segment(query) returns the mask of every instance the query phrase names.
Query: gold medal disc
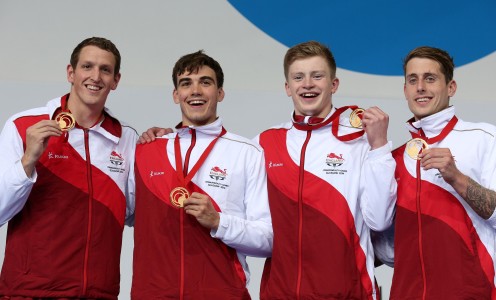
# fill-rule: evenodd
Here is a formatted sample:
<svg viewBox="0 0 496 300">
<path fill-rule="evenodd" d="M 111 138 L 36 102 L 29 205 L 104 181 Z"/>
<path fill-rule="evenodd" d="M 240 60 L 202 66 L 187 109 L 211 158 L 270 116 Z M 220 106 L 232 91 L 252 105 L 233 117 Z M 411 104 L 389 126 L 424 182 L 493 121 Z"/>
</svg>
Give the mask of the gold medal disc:
<svg viewBox="0 0 496 300">
<path fill-rule="evenodd" d="M 188 199 L 190 195 L 187 189 L 186 189 L 182 187 L 177 187 L 173 189 L 170 194 L 170 200 L 173 205 L 177 207 L 184 207 L 184 200 Z"/>
<path fill-rule="evenodd" d="M 68 131 L 74 128 L 76 122 L 74 117 L 71 113 L 67 112 L 60 112 L 55 118 L 55 120 L 59 125 L 62 131 Z"/>
<path fill-rule="evenodd" d="M 351 112 L 349 119 L 350 125 L 355 128 L 362 128 L 362 118 L 361 120 L 362 115 L 365 110 L 361 108 L 357 108 Z"/>
<path fill-rule="evenodd" d="M 427 142 L 420 138 L 414 138 L 407 143 L 406 147 L 406 151 L 407 153 L 412 159 L 419 160 L 418 156 L 421 151 L 428 148 L 428 146 Z"/>
</svg>

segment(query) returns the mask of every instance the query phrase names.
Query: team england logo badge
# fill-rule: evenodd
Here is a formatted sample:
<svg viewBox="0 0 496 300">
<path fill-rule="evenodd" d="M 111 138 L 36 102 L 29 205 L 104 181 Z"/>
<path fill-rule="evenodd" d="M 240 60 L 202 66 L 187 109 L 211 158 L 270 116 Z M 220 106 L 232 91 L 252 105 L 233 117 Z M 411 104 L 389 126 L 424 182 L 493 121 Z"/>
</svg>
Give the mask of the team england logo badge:
<svg viewBox="0 0 496 300">
<path fill-rule="evenodd" d="M 228 175 L 226 169 L 221 169 L 220 167 L 216 166 L 214 166 L 210 171 L 210 178 L 214 179 L 217 181 L 221 180 L 225 180 L 225 179 L 227 176 Z"/>
<path fill-rule="evenodd" d="M 117 153 L 116 151 L 112 151 L 110 155 L 110 162 L 114 165 L 119 166 L 123 164 L 124 160 L 124 159 L 121 154 Z"/>
<path fill-rule="evenodd" d="M 345 159 L 344 159 L 342 154 L 340 154 L 338 155 L 332 152 L 326 156 L 326 163 L 328 166 L 335 167 L 341 166 L 344 163 Z"/>
</svg>

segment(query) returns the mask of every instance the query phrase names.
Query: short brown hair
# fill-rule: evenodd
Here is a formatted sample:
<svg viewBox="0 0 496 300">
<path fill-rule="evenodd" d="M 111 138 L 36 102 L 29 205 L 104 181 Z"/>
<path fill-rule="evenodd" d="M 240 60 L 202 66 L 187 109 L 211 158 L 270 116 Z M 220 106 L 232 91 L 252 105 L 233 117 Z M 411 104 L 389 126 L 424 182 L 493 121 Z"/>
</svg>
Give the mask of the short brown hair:
<svg viewBox="0 0 496 300">
<path fill-rule="evenodd" d="M 406 75 L 406 68 L 407 64 L 411 59 L 416 58 L 425 58 L 433 60 L 440 64 L 441 70 L 445 77 L 446 83 L 448 83 L 453 79 L 454 69 L 455 68 L 454 61 L 447 51 L 438 48 L 427 46 L 422 46 L 416 48 L 409 52 L 407 56 L 403 59 L 403 69 L 405 77 Z"/>
<path fill-rule="evenodd" d="M 298 44 L 288 49 L 284 58 L 284 71 L 285 77 L 287 80 L 290 65 L 296 60 L 308 58 L 316 56 L 320 56 L 324 58 L 327 62 L 329 66 L 331 73 L 331 78 L 334 78 L 336 75 L 336 63 L 333 54 L 327 46 L 316 41 L 309 41 L 302 43 Z"/>
<path fill-rule="evenodd" d="M 222 89 L 224 81 L 224 75 L 221 67 L 219 63 L 211 57 L 205 54 L 203 50 L 199 50 L 199 51 L 182 56 L 175 64 L 172 73 L 172 77 L 175 89 L 177 86 L 177 77 L 186 72 L 190 72 L 187 74 L 197 73 L 201 67 L 205 66 L 209 67 L 214 71 L 216 75 L 217 87 Z"/>
<path fill-rule="evenodd" d="M 70 59 L 70 63 L 73 69 L 76 69 L 80 54 L 83 48 L 87 46 L 95 46 L 103 50 L 109 51 L 114 55 L 115 61 L 114 74 L 118 74 L 120 71 L 121 57 L 119 51 L 115 45 L 109 40 L 101 37 L 92 37 L 84 40 L 77 45 L 73 51 Z"/>
</svg>

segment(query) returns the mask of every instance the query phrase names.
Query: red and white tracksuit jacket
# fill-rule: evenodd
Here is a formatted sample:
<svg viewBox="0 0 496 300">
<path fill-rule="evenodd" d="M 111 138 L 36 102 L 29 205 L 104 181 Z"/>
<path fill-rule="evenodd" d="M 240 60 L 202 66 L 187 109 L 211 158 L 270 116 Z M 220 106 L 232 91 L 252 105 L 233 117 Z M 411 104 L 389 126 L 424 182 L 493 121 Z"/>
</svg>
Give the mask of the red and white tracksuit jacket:
<svg viewBox="0 0 496 300">
<path fill-rule="evenodd" d="M 349 119 L 342 114 L 340 118 L 323 127 L 303 125 L 299 130 L 291 121 L 261 133 L 258 138 L 265 153 L 270 207 L 272 215 L 274 234 L 274 244 L 272 258 L 267 260 L 261 284 L 261 299 L 378 299 L 374 278 L 374 255 L 370 238 L 370 230 L 381 230 L 391 225 L 394 213 L 396 184 L 394 180 L 395 163 L 392 157 L 390 144 L 371 151 L 365 135 L 345 142 L 337 139 L 331 132 L 332 123 L 339 121 L 339 135 L 354 134 L 358 130 L 350 127 Z M 334 107 L 327 118 L 335 112 Z"/>
<path fill-rule="evenodd" d="M 249 274 L 245 255 L 264 257 L 270 256 L 273 237 L 267 193 L 266 175 L 264 165 L 263 150 L 253 142 L 228 132 L 219 139 L 191 181 L 186 187 L 190 193 L 198 192 L 209 196 L 220 215 L 220 223 L 217 231 L 210 231 L 199 224 L 195 217 L 185 214 L 183 209 L 171 204 L 170 195 L 174 188 L 181 186 L 176 171 L 174 140 L 179 136 L 182 162 L 188 161 L 188 172 L 193 168 L 209 144 L 220 134 L 222 127 L 221 119 L 202 127 L 179 128 L 177 133 L 167 135 L 150 144 L 138 145 L 136 155 L 136 203 L 134 265 L 133 270 L 132 299 L 192 299 L 196 300 L 227 299 L 250 299 L 246 286 Z"/>
<path fill-rule="evenodd" d="M 443 178 L 437 169 L 424 170 L 418 166 L 418 161 L 411 158 L 405 153 L 405 144 L 393 152 L 397 165 L 396 176 L 398 183 L 397 215 L 395 221 L 394 262 L 394 273 L 391 292 L 391 299 L 496 299 L 495 278 L 496 260 L 496 213 L 488 220 L 481 219 Z M 485 123 L 470 123 L 459 120 L 444 139 L 428 146 L 434 148 L 449 148 L 460 171 L 483 186 L 496 191 L 496 127 Z M 429 139 L 438 135 L 455 115 L 455 107 L 450 107 L 438 113 L 407 125 L 410 132 L 418 133 L 421 128 Z"/>
<path fill-rule="evenodd" d="M 61 103 L 67 101 L 68 95 L 49 101 L 46 107 L 32 109 L 15 115 L 8 120 L 0 136 L 0 147 L 2 151 L 0 158 L 0 224 L 8 222 L 7 238 L 4 261 L 0 278 L 0 295 L 33 297 L 117 299 L 119 291 L 121 240 L 125 221 L 131 222 L 134 209 L 134 180 L 133 176 L 135 144 L 138 136 L 134 129 L 120 124 L 106 109 L 104 120 L 90 129 L 74 128 L 68 132 L 68 136 L 50 138 L 46 150 L 40 158 L 32 178 L 27 178 L 20 161 L 24 152 L 27 128 L 41 120 L 50 119 L 60 110 Z"/>
</svg>

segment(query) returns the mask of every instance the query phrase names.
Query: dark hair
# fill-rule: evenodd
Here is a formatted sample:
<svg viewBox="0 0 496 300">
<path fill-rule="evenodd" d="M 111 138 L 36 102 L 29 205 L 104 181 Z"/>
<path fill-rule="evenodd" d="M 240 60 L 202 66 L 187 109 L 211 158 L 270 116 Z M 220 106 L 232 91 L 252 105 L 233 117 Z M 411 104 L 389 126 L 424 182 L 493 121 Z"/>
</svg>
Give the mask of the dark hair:
<svg viewBox="0 0 496 300">
<path fill-rule="evenodd" d="M 422 46 L 416 48 L 409 52 L 407 56 L 403 59 L 403 69 L 405 77 L 406 75 L 406 68 L 407 64 L 411 59 L 416 58 L 425 58 L 433 60 L 440 64 L 441 71 L 445 77 L 446 83 L 448 83 L 453 79 L 454 69 L 455 67 L 453 58 L 444 50 L 438 48 L 426 46 Z"/>
<path fill-rule="evenodd" d="M 188 74 L 197 73 L 201 67 L 206 66 L 210 67 L 214 71 L 216 75 L 216 79 L 218 88 L 223 87 L 224 79 L 224 75 L 221 67 L 219 63 L 211 57 L 205 54 L 203 50 L 199 50 L 199 51 L 182 56 L 175 64 L 172 73 L 172 77 L 175 89 L 177 86 L 177 77 L 184 73 L 188 72 Z"/>
<path fill-rule="evenodd" d="M 120 71 L 121 57 L 119 51 L 115 45 L 109 40 L 104 38 L 98 37 L 92 37 L 86 39 L 81 42 L 75 47 L 73 51 L 70 59 L 70 63 L 73 69 L 76 69 L 80 54 L 83 48 L 87 46 L 95 46 L 103 50 L 109 51 L 114 55 L 115 61 L 114 74 L 118 74 Z"/>
<path fill-rule="evenodd" d="M 290 65 L 296 60 L 308 58 L 316 56 L 320 56 L 324 58 L 327 62 L 331 72 L 331 78 L 335 78 L 336 74 L 336 63 L 333 55 L 329 48 L 325 45 L 316 41 L 309 41 L 302 43 L 298 44 L 288 49 L 284 58 L 284 71 L 285 77 L 287 80 Z"/>
</svg>

